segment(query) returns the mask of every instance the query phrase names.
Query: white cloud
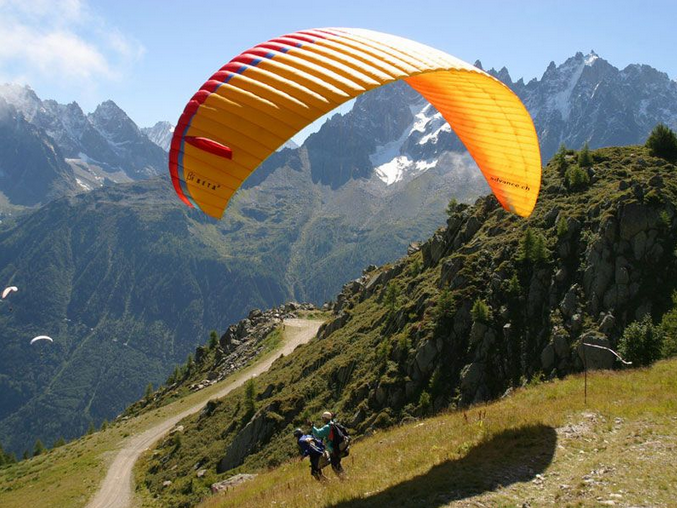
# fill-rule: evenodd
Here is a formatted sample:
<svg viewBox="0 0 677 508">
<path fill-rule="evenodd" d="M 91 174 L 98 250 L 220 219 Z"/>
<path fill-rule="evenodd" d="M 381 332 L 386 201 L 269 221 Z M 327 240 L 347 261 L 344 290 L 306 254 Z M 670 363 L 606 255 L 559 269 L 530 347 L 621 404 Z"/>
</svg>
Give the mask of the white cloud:
<svg viewBox="0 0 677 508">
<path fill-rule="evenodd" d="M 144 48 L 137 40 L 108 25 L 105 20 L 94 12 L 82 0 L 63 0 L 56 2 L 52 0 L 0 0 L 0 76 L 5 80 L 34 84 L 47 79 L 58 80 L 60 86 L 92 91 L 101 81 L 118 80 L 124 79 L 126 71 L 143 56 Z"/>
</svg>

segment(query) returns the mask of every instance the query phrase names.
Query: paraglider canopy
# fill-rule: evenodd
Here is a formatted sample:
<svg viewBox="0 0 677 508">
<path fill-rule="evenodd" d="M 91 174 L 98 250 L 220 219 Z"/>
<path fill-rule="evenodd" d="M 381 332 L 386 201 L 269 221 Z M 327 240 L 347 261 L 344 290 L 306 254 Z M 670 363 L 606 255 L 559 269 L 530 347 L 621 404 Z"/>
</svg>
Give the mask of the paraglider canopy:
<svg viewBox="0 0 677 508">
<path fill-rule="evenodd" d="M 51 337 L 44 335 L 39 335 L 41 336 L 37 336 L 30 341 L 30 345 L 31 345 L 39 341 L 44 340 L 51 342 L 53 342 L 53 340 Z"/>
<path fill-rule="evenodd" d="M 438 50 L 410 40 L 370 30 L 350 28 L 323 28 L 291 33 L 260 44 L 235 57 L 214 74 L 194 95 L 187 105 L 175 128 L 169 155 L 169 168 L 175 191 L 184 203 L 216 218 L 221 217 L 231 197 L 264 160 L 304 127 L 344 103 L 367 91 L 398 80 L 404 80 L 434 106 L 458 136 L 479 167 L 497 199 L 504 208 L 520 216 L 530 216 L 538 197 L 541 179 L 541 159 L 537 136 L 531 117 L 517 96 L 502 82 L 480 69 Z"/>
<path fill-rule="evenodd" d="M 9 286 L 4 289 L 2 293 L 2 299 L 4 299 L 10 294 L 13 292 L 18 291 L 18 288 L 15 286 Z"/>
</svg>

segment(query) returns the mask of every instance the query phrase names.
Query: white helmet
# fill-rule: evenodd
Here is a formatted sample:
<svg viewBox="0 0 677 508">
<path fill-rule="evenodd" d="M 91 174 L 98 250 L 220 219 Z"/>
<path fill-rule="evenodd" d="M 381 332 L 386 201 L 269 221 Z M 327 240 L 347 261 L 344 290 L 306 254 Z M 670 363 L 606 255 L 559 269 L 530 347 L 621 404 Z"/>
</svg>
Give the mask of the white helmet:
<svg viewBox="0 0 677 508">
<path fill-rule="evenodd" d="M 325 420 L 331 420 L 333 417 L 332 413 L 328 411 L 326 411 L 322 414 L 322 418 Z"/>
</svg>

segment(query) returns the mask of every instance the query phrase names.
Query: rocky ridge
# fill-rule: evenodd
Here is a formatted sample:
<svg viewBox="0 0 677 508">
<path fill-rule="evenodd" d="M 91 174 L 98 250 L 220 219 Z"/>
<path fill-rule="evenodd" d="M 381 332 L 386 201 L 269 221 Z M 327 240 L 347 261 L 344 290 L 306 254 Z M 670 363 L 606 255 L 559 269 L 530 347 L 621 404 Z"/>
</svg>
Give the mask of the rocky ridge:
<svg viewBox="0 0 677 508">
<path fill-rule="evenodd" d="M 232 325 L 221 336 L 213 349 L 208 345 L 198 346 L 193 356 L 194 366 L 184 377 L 162 386 L 147 400 L 143 400 L 131 405 L 118 418 L 125 418 L 132 414 L 137 414 L 141 409 L 158 407 L 165 404 L 172 397 L 184 390 L 199 391 L 220 381 L 246 366 L 258 356 L 267 350 L 266 340 L 271 333 L 282 326 L 284 320 L 297 318 L 299 312 L 317 310 L 313 304 L 290 302 L 267 310 L 252 309 L 247 317 Z"/>
</svg>

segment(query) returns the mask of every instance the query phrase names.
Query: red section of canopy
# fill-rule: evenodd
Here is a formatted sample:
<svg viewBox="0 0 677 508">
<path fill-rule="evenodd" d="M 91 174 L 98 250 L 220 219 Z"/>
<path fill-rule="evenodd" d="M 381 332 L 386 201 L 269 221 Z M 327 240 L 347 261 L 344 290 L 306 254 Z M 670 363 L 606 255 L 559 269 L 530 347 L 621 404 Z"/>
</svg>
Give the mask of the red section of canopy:
<svg viewBox="0 0 677 508">
<path fill-rule="evenodd" d="M 232 151 L 229 147 L 210 139 L 202 137 L 184 136 L 184 140 L 189 144 L 212 154 L 229 159 L 232 159 Z"/>
</svg>

